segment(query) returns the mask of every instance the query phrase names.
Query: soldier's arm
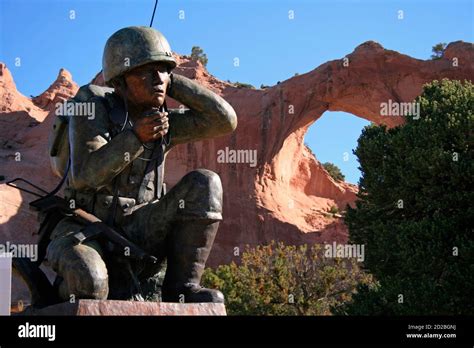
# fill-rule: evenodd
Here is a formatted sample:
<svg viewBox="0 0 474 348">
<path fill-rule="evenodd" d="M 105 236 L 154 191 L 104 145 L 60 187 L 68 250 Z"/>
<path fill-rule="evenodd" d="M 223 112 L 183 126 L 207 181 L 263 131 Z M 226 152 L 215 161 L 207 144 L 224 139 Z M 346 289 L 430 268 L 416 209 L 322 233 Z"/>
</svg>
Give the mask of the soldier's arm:
<svg viewBox="0 0 474 348">
<path fill-rule="evenodd" d="M 71 156 L 71 183 L 74 189 L 79 190 L 98 190 L 111 182 L 113 178 L 117 175 L 124 169 L 137 157 L 145 150 L 136 136 L 131 130 L 123 131 L 109 141 L 107 141 L 109 134 L 108 114 L 102 102 L 99 98 L 94 98 L 89 101 L 95 103 L 95 118 L 91 119 L 81 116 L 71 116 L 69 124 L 69 137 Z"/>
<path fill-rule="evenodd" d="M 169 121 L 169 129 L 171 137 L 171 146 L 183 143 L 209 138 L 221 136 L 234 131 L 237 125 L 237 117 L 235 112 L 231 105 L 220 96 L 208 89 L 192 80 L 180 75 L 173 74 L 171 86 L 168 92 L 169 96 L 183 104 L 190 109 L 180 112 L 176 111 L 170 112 Z"/>
</svg>

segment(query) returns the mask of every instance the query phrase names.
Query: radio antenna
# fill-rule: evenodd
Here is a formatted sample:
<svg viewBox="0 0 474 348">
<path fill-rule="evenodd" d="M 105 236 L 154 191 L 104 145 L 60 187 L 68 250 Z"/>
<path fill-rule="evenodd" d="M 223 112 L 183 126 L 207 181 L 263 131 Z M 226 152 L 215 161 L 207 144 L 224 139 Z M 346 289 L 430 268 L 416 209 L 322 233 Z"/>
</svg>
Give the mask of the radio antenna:
<svg viewBox="0 0 474 348">
<path fill-rule="evenodd" d="M 155 3 L 152 16 L 151 18 L 150 25 L 148 26 L 152 27 L 153 22 L 155 14 L 156 8 L 157 8 L 158 0 L 156 0 Z"/>
</svg>

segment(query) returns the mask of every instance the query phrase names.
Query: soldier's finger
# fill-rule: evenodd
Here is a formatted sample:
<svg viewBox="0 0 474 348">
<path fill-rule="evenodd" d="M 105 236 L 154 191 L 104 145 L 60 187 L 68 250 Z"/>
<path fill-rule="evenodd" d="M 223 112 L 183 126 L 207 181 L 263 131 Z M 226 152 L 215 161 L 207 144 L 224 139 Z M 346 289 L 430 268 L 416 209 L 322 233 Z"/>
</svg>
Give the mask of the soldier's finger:
<svg viewBox="0 0 474 348">
<path fill-rule="evenodd" d="M 155 115 L 159 115 L 161 113 L 158 108 L 152 108 L 152 109 L 145 111 L 143 114 L 144 117 L 154 117 Z"/>
<path fill-rule="evenodd" d="M 158 132 L 153 134 L 153 138 L 156 138 L 154 139 L 164 136 L 166 133 L 166 131 L 160 131 Z"/>
<path fill-rule="evenodd" d="M 153 133 L 163 131 L 163 130 L 165 131 L 169 128 L 169 124 L 168 123 L 164 123 L 166 124 L 154 126 L 152 130 L 153 130 Z"/>
<path fill-rule="evenodd" d="M 144 121 L 144 125 L 145 124 L 149 127 L 153 127 L 157 125 L 157 124 L 161 124 L 162 123 L 158 121 L 159 119 L 160 118 L 154 119 L 156 118 L 149 118 Z"/>
<path fill-rule="evenodd" d="M 163 124 L 164 122 L 168 122 L 168 118 L 165 116 L 163 117 L 159 117 L 154 119 L 154 123 L 159 124 Z"/>
</svg>

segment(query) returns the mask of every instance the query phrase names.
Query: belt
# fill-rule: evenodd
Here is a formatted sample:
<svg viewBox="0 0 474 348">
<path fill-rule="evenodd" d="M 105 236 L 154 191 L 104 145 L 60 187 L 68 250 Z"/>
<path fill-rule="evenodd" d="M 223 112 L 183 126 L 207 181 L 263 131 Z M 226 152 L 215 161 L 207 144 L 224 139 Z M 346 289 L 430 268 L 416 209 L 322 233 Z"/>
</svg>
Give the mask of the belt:
<svg viewBox="0 0 474 348">
<path fill-rule="evenodd" d="M 113 197 L 113 195 L 97 194 L 96 196 L 94 209 L 98 209 L 99 207 L 103 207 L 107 209 L 112 207 Z M 134 198 L 124 197 L 120 197 L 119 195 L 118 200 L 118 205 L 117 207 L 125 213 L 126 213 L 130 210 L 135 206 L 137 205 L 135 200 Z"/>
<path fill-rule="evenodd" d="M 102 220 L 106 219 L 109 212 L 112 207 L 113 195 L 104 194 L 88 192 L 79 192 L 69 188 L 66 188 L 64 192 L 65 199 L 69 200 L 74 199 L 76 205 L 87 211 L 92 213 Z M 133 198 L 118 196 L 117 213 L 119 215 L 128 215 L 137 204 L 136 200 Z"/>
</svg>

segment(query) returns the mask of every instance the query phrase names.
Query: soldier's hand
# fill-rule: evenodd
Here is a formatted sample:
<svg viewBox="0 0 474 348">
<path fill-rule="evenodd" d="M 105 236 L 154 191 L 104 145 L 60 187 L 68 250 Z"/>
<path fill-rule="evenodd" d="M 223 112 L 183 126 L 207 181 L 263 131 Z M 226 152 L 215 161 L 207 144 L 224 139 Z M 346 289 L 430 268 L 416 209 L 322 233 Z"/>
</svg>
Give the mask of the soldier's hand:
<svg viewBox="0 0 474 348">
<path fill-rule="evenodd" d="M 168 116 L 168 112 L 161 112 L 156 109 L 147 112 L 134 123 L 133 128 L 134 132 L 142 143 L 152 142 L 166 135 L 169 129 Z"/>
</svg>

